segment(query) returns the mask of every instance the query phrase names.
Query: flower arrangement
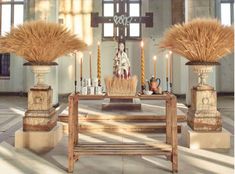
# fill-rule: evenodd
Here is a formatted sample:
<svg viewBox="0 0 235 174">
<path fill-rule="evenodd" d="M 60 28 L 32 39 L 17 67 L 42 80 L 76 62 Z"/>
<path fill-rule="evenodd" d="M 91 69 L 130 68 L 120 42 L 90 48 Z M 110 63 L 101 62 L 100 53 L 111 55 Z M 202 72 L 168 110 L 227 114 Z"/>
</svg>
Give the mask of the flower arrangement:
<svg viewBox="0 0 235 174">
<path fill-rule="evenodd" d="M 47 22 L 43 21 L 30 21 L 18 26 L 11 29 L 11 31 L 4 36 L 0 38 L 0 53 L 13 53 L 25 59 L 33 65 L 49 65 L 57 58 L 66 54 L 76 51 L 81 51 L 85 49 L 87 45 L 82 41 L 77 38 L 76 39 L 76 35 L 72 34 L 67 28 L 60 24 Z"/>
<path fill-rule="evenodd" d="M 187 23 L 177 24 L 171 27 L 165 34 L 159 45 L 160 48 L 165 48 L 184 57 L 189 60 L 188 64 L 219 64 L 218 60 L 224 56 L 232 52 L 234 47 L 234 31 L 233 27 L 221 25 L 219 21 L 215 19 L 197 18 Z"/>
</svg>

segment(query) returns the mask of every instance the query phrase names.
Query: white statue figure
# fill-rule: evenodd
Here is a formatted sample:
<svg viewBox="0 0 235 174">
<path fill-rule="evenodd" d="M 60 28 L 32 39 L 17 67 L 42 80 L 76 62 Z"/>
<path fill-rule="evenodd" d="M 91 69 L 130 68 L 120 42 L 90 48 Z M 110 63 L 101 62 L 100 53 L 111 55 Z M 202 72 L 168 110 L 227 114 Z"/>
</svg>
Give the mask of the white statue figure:
<svg viewBox="0 0 235 174">
<path fill-rule="evenodd" d="M 123 78 L 128 79 L 130 76 L 130 62 L 127 55 L 124 50 L 125 47 L 123 43 L 120 43 L 119 46 L 119 48 L 114 59 L 113 71 L 114 76 L 121 78 Z"/>
</svg>

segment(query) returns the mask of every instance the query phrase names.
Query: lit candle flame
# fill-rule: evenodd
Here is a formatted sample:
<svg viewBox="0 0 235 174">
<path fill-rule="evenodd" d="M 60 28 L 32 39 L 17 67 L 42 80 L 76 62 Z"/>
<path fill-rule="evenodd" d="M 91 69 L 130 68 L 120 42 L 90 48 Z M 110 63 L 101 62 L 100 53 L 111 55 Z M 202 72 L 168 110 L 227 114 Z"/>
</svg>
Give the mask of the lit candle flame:
<svg viewBox="0 0 235 174">
<path fill-rule="evenodd" d="M 143 49 L 144 44 L 143 40 L 142 42 L 141 40 L 141 46 Z"/>
<path fill-rule="evenodd" d="M 97 43 L 98 47 L 100 45 L 100 41 L 98 41 Z"/>
<path fill-rule="evenodd" d="M 155 61 L 157 60 L 157 56 L 155 55 L 153 58 L 154 62 Z"/>
</svg>

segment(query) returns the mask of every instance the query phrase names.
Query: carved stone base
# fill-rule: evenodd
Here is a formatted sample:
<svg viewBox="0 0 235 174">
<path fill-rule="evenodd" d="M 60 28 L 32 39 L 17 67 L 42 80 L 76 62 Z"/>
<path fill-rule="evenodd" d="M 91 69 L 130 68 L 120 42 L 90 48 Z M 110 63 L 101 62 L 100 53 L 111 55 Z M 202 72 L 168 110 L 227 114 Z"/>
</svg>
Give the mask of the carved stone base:
<svg viewBox="0 0 235 174">
<path fill-rule="evenodd" d="M 57 113 L 51 114 L 48 112 L 47 114 L 43 114 L 41 111 L 37 111 L 38 113 L 32 116 L 27 116 L 23 117 L 23 131 L 49 131 L 54 127 L 56 126 L 58 117 L 56 114 Z M 27 111 L 28 113 L 31 111 Z"/>
<path fill-rule="evenodd" d="M 56 126 L 58 118 L 54 108 L 52 106 L 52 90 L 50 87 L 44 88 L 38 88 L 32 87 L 34 88 L 31 88 L 28 94 L 28 109 L 25 113 L 25 117 L 23 119 L 23 131 L 49 131 L 53 129 Z"/>
<path fill-rule="evenodd" d="M 190 127 L 195 131 L 221 131 L 222 129 L 222 121 L 220 115 L 216 117 L 195 117 L 195 115 L 188 114 L 187 117 L 187 122 Z"/>
<path fill-rule="evenodd" d="M 192 92 L 192 104 L 187 114 L 187 122 L 190 127 L 195 131 L 221 131 L 222 129 L 222 122 L 220 113 L 217 110 L 217 98 L 216 91 L 212 88 L 204 88 L 194 87 L 191 92 Z"/>
</svg>

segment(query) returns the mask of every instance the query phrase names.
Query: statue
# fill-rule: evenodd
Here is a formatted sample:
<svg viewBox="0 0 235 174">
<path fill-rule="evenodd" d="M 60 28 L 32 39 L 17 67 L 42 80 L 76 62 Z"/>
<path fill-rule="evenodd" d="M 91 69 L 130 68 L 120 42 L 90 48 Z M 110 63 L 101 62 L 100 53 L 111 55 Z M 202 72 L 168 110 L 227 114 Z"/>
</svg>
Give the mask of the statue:
<svg viewBox="0 0 235 174">
<path fill-rule="evenodd" d="M 136 95 L 136 91 L 138 79 L 137 76 L 132 76 L 131 78 L 130 67 L 130 62 L 124 48 L 125 48 L 123 43 L 120 43 L 119 46 L 118 50 L 113 60 L 114 60 L 113 69 L 113 76 L 108 76 L 104 78 L 105 82 L 107 95 L 110 96 L 134 96 Z"/>
<path fill-rule="evenodd" d="M 114 59 L 113 72 L 114 76 L 120 78 L 129 79 L 130 77 L 130 62 L 126 53 L 124 49 L 125 48 L 123 43 L 120 43 L 119 46 L 119 48 Z"/>
</svg>

